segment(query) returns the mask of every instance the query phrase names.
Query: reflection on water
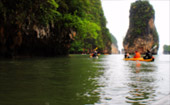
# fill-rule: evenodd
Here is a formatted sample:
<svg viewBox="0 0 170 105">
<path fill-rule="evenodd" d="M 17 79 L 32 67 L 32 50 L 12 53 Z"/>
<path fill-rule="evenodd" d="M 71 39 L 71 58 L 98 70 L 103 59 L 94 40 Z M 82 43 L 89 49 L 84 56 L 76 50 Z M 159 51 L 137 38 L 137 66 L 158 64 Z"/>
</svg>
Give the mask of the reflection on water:
<svg viewBox="0 0 170 105">
<path fill-rule="evenodd" d="M 93 64 L 93 60 L 86 57 L 76 56 L 69 56 L 71 57 L 53 58 L 47 58 L 31 59 L 9 60 L 4 60 L 0 61 L 0 105 L 82 105 L 90 103 L 94 103 L 99 100 L 98 92 L 94 91 L 97 89 L 97 81 L 96 77 L 101 74 L 100 69 L 98 68 L 97 64 Z"/>
<path fill-rule="evenodd" d="M 6 60 L 0 60 L 0 105 L 148 105 L 158 99 L 164 96 L 170 92 L 169 87 L 169 55 L 164 55 L 156 56 L 154 62 L 145 62 L 123 61 L 123 55 L 102 55 L 97 59 L 89 58 L 88 55 L 70 55 L 69 57 L 53 58 L 32 58 L 28 59 Z"/>
<path fill-rule="evenodd" d="M 136 66 L 134 66 L 134 64 L 129 65 L 131 66 L 131 71 L 132 73 L 130 75 L 131 82 L 128 84 L 129 88 L 129 93 L 127 97 L 126 95 L 126 102 L 128 103 L 132 103 L 138 105 L 148 104 L 148 102 L 153 100 L 155 95 L 155 88 L 156 88 L 154 84 L 155 80 L 155 73 L 154 73 L 156 69 L 156 67 L 152 64 L 143 64 L 145 63 L 141 64 L 138 60 L 136 63 Z"/>
<path fill-rule="evenodd" d="M 169 55 L 165 55 L 155 56 L 156 60 L 153 62 L 125 61 L 119 59 L 121 59 L 121 55 L 112 55 L 102 58 L 102 64 L 105 69 L 104 74 L 100 77 L 100 81 L 99 84 L 104 87 L 100 87 L 100 100 L 94 105 L 148 105 L 153 102 L 157 100 L 170 93 L 169 86 L 169 61 L 170 63 Z"/>
</svg>

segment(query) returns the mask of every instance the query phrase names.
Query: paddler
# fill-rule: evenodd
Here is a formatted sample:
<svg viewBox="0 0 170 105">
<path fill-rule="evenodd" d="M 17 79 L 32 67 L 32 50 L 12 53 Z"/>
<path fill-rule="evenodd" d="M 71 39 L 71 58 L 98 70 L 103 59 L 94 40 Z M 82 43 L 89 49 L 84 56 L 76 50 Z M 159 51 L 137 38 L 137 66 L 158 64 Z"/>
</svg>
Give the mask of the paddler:
<svg viewBox="0 0 170 105">
<path fill-rule="evenodd" d="M 97 56 L 97 52 L 96 49 L 93 53 L 93 56 L 91 57 L 96 57 Z"/>
<path fill-rule="evenodd" d="M 125 52 L 125 58 L 130 58 L 130 56 L 128 52 Z"/>
<path fill-rule="evenodd" d="M 135 52 L 134 58 L 140 58 L 141 56 L 140 52 L 136 51 Z"/>
<path fill-rule="evenodd" d="M 152 58 L 152 54 L 149 49 L 148 51 L 147 49 L 147 51 L 144 57 L 142 58 L 147 59 L 151 59 Z"/>
<path fill-rule="evenodd" d="M 152 54 L 150 50 L 147 50 L 147 51 L 144 57 L 142 58 L 147 59 L 152 59 L 153 62 L 154 60 L 154 56 L 152 56 Z"/>
</svg>

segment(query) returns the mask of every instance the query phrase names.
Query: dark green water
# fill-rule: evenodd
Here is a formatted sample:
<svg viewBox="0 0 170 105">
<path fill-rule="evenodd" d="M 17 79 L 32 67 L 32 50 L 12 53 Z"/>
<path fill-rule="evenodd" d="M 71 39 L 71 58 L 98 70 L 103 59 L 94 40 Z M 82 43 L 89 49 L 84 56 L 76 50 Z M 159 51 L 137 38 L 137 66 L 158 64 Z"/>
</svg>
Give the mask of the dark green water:
<svg viewBox="0 0 170 105">
<path fill-rule="evenodd" d="M 169 87 L 169 83 L 170 75 L 169 71 L 170 55 L 163 55 L 155 56 L 156 60 L 153 62 L 143 62 L 123 61 L 123 55 L 101 55 L 98 59 L 90 58 L 86 55 L 70 55 L 69 57 L 49 58 L 32 58 L 26 59 L 4 60 L 0 60 L 0 105 L 145 105 L 149 104 L 166 95 L 170 93 Z"/>
</svg>

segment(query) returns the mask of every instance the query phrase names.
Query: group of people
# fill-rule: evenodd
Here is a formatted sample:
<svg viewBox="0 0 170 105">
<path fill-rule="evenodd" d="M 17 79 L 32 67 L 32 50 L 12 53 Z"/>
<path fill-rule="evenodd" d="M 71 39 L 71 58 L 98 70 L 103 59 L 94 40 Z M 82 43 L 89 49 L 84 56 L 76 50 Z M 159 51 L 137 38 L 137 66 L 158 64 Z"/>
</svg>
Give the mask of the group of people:
<svg viewBox="0 0 170 105">
<path fill-rule="evenodd" d="M 143 58 L 145 59 L 149 59 L 153 58 L 152 54 L 149 49 L 148 51 L 147 49 L 147 51 L 144 57 Z M 135 52 L 135 53 L 133 57 L 134 58 L 141 58 L 141 56 L 140 52 L 136 51 Z M 131 58 L 129 53 L 126 52 L 125 54 L 125 58 Z"/>
</svg>

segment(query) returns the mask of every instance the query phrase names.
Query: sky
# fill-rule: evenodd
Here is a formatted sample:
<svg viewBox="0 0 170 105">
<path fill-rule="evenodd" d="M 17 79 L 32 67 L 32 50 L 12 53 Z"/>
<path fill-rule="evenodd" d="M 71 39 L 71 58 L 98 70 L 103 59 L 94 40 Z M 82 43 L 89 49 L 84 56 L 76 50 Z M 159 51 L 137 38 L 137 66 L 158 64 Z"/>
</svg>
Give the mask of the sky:
<svg viewBox="0 0 170 105">
<path fill-rule="evenodd" d="M 105 16 L 107 21 L 107 26 L 110 31 L 116 38 L 118 42 L 118 45 L 120 52 L 123 47 L 122 42 L 123 44 L 123 39 L 125 36 L 129 27 L 129 12 L 131 4 L 132 3 L 136 1 L 137 0 L 101 0 L 104 13 Z M 159 45 L 160 43 L 159 52 L 157 53 L 162 53 L 163 49 L 163 45 L 170 45 L 170 8 L 170 0 L 149 0 L 149 2 L 153 7 L 155 11 L 155 22 L 154 20 L 155 26 L 159 35 Z"/>
</svg>

